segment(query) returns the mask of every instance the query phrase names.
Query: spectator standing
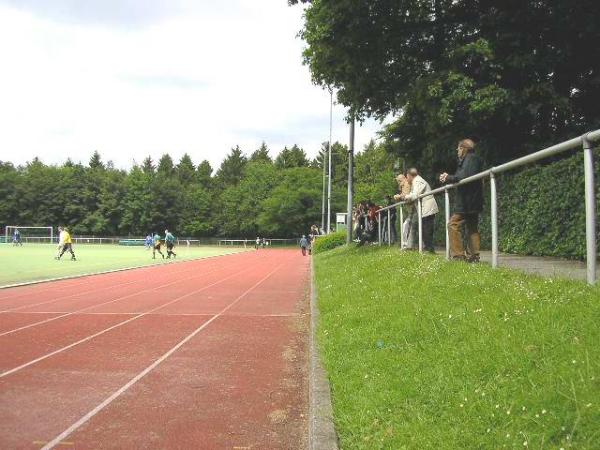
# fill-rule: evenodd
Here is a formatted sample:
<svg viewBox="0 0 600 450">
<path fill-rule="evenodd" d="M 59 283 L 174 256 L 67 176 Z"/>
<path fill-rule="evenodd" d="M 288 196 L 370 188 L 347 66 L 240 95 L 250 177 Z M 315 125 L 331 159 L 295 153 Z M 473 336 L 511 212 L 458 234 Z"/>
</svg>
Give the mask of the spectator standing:
<svg viewBox="0 0 600 450">
<path fill-rule="evenodd" d="M 255 243 L 255 249 L 258 250 L 261 242 L 260 237 L 257 237 Z"/>
<path fill-rule="evenodd" d="M 466 260 L 470 262 L 479 262 L 480 256 L 480 235 L 478 227 L 480 213 L 483 211 L 483 180 L 473 182 L 458 186 L 453 211 L 448 226 L 450 245 L 450 252 L 452 259 L 461 260 Z M 458 144 L 457 150 L 458 160 L 458 167 L 455 174 L 441 173 L 439 182 L 446 183 L 456 183 L 466 178 L 474 175 L 482 171 L 482 162 L 480 157 L 474 153 L 475 145 L 471 139 L 463 139 Z M 467 245 L 466 252 L 463 242 L 463 231 L 467 239 Z"/>
<path fill-rule="evenodd" d="M 433 243 L 434 227 L 434 222 L 435 216 L 439 211 L 436 200 L 432 194 L 421 198 L 421 207 L 422 229 L 423 246 L 424 250 L 433 253 L 435 252 Z M 417 206 L 417 197 L 431 191 L 430 184 L 420 176 L 416 168 L 411 168 L 406 176 L 410 180 L 411 186 L 411 191 L 408 195 L 404 196 L 404 200 L 412 202 Z M 417 217 L 417 228 L 418 226 L 418 215 Z"/>
<path fill-rule="evenodd" d="M 403 206 L 406 219 L 401 225 L 402 229 L 403 245 L 402 250 L 410 250 L 416 248 L 416 240 L 415 235 L 418 231 L 415 226 L 417 221 L 416 210 L 412 203 L 408 203 Z M 394 196 L 395 201 L 400 201 L 411 192 L 411 183 L 407 176 L 403 174 L 399 174 L 396 178 L 399 188 L 400 193 Z"/>
</svg>

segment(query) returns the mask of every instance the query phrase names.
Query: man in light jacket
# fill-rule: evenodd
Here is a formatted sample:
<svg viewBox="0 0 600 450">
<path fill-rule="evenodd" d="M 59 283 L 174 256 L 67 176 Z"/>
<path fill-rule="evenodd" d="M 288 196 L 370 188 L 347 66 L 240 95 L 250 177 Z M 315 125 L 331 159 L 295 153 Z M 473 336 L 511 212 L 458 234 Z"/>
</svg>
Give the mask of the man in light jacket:
<svg viewBox="0 0 600 450">
<path fill-rule="evenodd" d="M 424 250 L 433 253 L 435 252 L 433 243 L 434 227 L 434 222 L 435 216 L 439 211 L 436 201 L 433 195 L 429 195 L 421 198 L 421 208 L 422 226 L 423 246 Z M 410 193 L 404 196 L 403 200 L 411 202 L 416 202 L 418 196 L 431 191 L 430 184 L 420 176 L 416 168 L 411 168 L 408 172 L 407 177 L 411 183 L 411 189 Z"/>
</svg>

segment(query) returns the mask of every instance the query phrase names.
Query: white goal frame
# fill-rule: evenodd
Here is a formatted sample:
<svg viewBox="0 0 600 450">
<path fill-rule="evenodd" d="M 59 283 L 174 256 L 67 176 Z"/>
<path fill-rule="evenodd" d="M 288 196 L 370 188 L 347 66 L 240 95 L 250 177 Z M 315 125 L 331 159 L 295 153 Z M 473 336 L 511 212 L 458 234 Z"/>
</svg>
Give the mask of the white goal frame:
<svg viewBox="0 0 600 450">
<path fill-rule="evenodd" d="M 54 239 L 54 232 L 52 226 L 16 226 L 5 226 L 5 243 L 12 243 L 12 235 L 14 229 L 24 230 L 31 229 L 44 229 L 49 230 L 49 236 L 50 240 L 49 243 L 53 243 Z M 28 239 L 32 239 L 30 236 Z M 44 236 L 43 239 L 47 239 Z"/>
</svg>

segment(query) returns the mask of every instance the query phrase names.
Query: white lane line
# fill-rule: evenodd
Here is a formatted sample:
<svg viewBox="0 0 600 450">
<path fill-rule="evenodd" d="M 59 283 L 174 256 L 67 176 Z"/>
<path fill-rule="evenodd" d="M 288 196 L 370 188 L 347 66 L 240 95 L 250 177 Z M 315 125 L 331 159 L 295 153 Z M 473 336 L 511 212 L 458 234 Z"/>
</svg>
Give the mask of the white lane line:
<svg viewBox="0 0 600 450">
<path fill-rule="evenodd" d="M 231 312 L 226 315 L 228 316 L 253 317 L 296 317 L 304 315 L 299 313 L 260 314 L 258 313 L 239 313 Z M 99 316 L 106 315 L 112 315 L 133 316 L 144 313 L 142 310 L 137 312 L 78 312 L 73 314 L 80 315 L 95 315 Z M 148 315 L 157 316 L 212 316 L 216 313 L 151 313 Z M 55 314 L 67 314 L 70 312 L 62 311 L 64 312 L 51 311 L 49 312 L 36 312 L 18 313 L 21 314 L 40 314 L 44 315 Z"/>
<path fill-rule="evenodd" d="M 56 437 L 45 445 L 41 450 L 49 450 L 60 444 L 60 442 L 66 438 L 101 411 L 145 376 L 211 323 L 222 315 L 250 292 L 276 272 L 284 264 L 280 264 L 276 268 L 263 278 L 238 297 L 230 304 L 187 336 L 150 365 L 115 392 Z"/>
<path fill-rule="evenodd" d="M 178 283 L 202 277 L 209 274 L 219 271 L 221 269 L 216 269 L 211 271 L 205 272 L 199 275 L 188 277 L 168 283 L 152 288 L 150 288 L 123 296 L 101 303 L 93 305 L 77 310 L 63 313 L 60 315 L 26 325 L 4 332 L 0 333 L 0 337 L 7 335 L 47 323 L 66 317 L 80 313 L 102 306 L 150 292 L 167 287 L 171 286 Z"/>
<path fill-rule="evenodd" d="M 142 279 L 130 281 L 109 286 L 102 288 L 97 288 L 65 296 L 61 296 L 57 297 L 34 304 L 30 304 L 5 310 L 0 311 L 0 313 L 14 312 L 33 307 L 38 306 L 54 303 L 67 299 L 79 296 L 90 293 L 94 293 L 100 291 L 123 286 L 136 283 L 146 282 L 149 280 Z M 195 270 L 196 268 L 189 267 L 189 269 L 180 271 L 175 273 L 176 275 L 189 272 Z M 169 273 L 165 274 L 165 278 L 168 276 L 173 274 Z M 151 267 L 156 269 L 156 266 Z"/>
<path fill-rule="evenodd" d="M 209 288 L 225 281 L 251 269 L 252 268 L 246 268 L 216 282 L 194 291 L 179 297 L 147 312 L 136 315 L 131 318 L 116 324 L 87 337 L 49 353 L 7 371 L 0 373 L 0 378 L 7 376 L 43 360 L 86 342 L 92 339 L 124 325 L 147 315 L 153 312 L 180 300 L 196 294 Z"/>
</svg>

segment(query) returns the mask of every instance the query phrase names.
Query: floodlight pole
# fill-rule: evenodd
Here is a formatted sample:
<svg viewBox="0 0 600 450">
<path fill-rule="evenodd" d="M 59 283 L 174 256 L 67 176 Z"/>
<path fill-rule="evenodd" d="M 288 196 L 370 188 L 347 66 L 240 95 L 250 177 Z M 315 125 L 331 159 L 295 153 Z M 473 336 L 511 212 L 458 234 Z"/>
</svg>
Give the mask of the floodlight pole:
<svg viewBox="0 0 600 450">
<path fill-rule="evenodd" d="M 348 149 L 348 183 L 347 206 L 347 218 L 346 222 L 347 228 L 347 245 L 350 245 L 353 239 L 353 218 L 352 214 L 353 202 L 353 190 L 354 150 L 355 124 L 354 116 L 352 116 L 350 124 L 349 151 Z"/>
<path fill-rule="evenodd" d="M 326 177 L 327 179 L 325 152 L 322 152 L 323 179 L 322 186 L 322 198 L 321 231 L 325 230 L 326 223 L 325 219 L 326 215 Z"/>
<path fill-rule="evenodd" d="M 329 135 L 328 156 L 328 181 L 327 204 L 327 229 L 326 233 L 329 234 L 331 229 L 331 202 L 332 180 L 332 121 L 333 99 L 333 91 L 330 87 L 329 91 L 330 93 L 330 131 Z"/>
</svg>

